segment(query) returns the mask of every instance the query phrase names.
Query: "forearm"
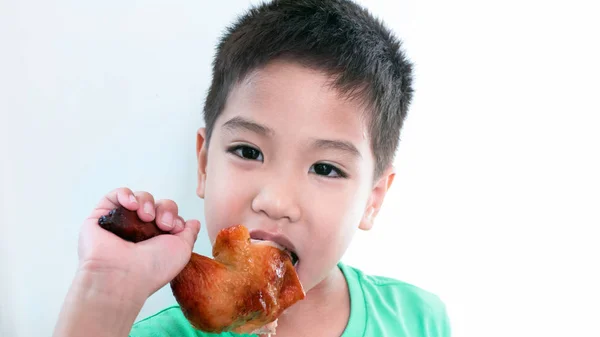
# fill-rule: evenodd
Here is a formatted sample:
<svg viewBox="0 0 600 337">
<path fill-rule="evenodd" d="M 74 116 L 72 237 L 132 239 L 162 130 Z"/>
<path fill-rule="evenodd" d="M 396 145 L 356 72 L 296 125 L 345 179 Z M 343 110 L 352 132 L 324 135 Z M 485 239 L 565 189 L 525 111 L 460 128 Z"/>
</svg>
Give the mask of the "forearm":
<svg viewBox="0 0 600 337">
<path fill-rule="evenodd" d="M 54 333 L 54 337 L 88 336 L 93 337 L 99 336 L 108 337 L 116 337 L 127 336 L 146 298 L 135 293 L 133 289 L 124 289 L 124 285 L 135 283 L 127 279 L 127 275 L 106 276 L 85 272 L 79 272 L 76 276 L 64 302 Z"/>
</svg>

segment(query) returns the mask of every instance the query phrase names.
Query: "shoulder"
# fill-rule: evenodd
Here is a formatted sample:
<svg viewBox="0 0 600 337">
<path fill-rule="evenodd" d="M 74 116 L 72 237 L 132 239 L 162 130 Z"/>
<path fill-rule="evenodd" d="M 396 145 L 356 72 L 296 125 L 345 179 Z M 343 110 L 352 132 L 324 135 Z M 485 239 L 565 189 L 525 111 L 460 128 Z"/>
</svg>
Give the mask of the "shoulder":
<svg viewBox="0 0 600 337">
<path fill-rule="evenodd" d="M 445 310 L 445 305 L 441 299 L 436 295 L 415 285 L 399 280 L 388 277 L 364 274 L 362 271 L 355 269 L 359 277 L 359 281 L 363 289 L 367 295 L 377 295 L 386 294 L 383 298 L 391 302 L 399 302 L 403 305 L 408 306 L 412 309 L 424 313 L 437 314 Z"/>
<path fill-rule="evenodd" d="M 365 313 L 367 317 L 367 325 L 375 323 L 401 327 L 406 330 L 405 334 L 411 336 L 415 335 L 422 336 L 441 336 L 445 337 L 450 335 L 450 327 L 445 304 L 438 296 L 426 290 L 403 281 L 383 276 L 369 275 L 356 268 L 342 265 L 342 269 L 347 276 L 359 285 L 364 302 Z"/>
<path fill-rule="evenodd" d="M 201 332 L 193 328 L 189 323 L 183 314 L 179 306 L 175 305 L 162 310 L 153 315 L 136 322 L 132 327 L 129 337 L 165 337 L 169 336 L 190 337 L 196 337 L 231 336 L 228 334 L 214 334 Z"/>
</svg>

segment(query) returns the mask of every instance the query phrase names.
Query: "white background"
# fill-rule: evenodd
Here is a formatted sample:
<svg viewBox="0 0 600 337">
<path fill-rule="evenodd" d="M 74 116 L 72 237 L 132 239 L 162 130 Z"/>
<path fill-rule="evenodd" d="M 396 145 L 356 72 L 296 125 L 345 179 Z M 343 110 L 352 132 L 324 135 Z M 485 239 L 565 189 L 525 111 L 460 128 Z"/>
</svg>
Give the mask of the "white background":
<svg viewBox="0 0 600 337">
<path fill-rule="evenodd" d="M 406 123 L 397 160 L 398 176 L 373 231 L 360 233 L 343 260 L 370 273 L 396 277 L 437 293 L 448 305 L 455 336 L 600 336 L 600 260 L 600 176 L 599 32 L 598 13 L 593 1 L 363 1 L 405 41 L 405 49 L 415 64 L 415 98 Z M 0 89 L 1 133 L 0 336 L 50 336 L 61 304 L 75 270 L 78 226 L 103 194 L 121 184 L 179 202 L 182 216 L 202 218 L 202 202 L 195 197 L 195 132 L 202 122 L 202 103 L 209 84 L 211 60 L 219 33 L 253 1 L 20 1 L 0 0 Z M 167 286 L 150 298 L 139 317 L 145 317 L 174 302 Z M 203 231 L 194 250 L 205 255 L 211 251 Z"/>
</svg>

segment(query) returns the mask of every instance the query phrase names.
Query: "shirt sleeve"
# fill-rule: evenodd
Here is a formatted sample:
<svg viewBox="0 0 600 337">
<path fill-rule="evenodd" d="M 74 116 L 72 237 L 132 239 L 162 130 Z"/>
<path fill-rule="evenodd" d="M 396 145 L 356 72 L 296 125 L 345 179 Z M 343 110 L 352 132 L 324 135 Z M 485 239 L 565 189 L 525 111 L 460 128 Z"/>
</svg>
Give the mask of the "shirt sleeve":
<svg viewBox="0 0 600 337">
<path fill-rule="evenodd" d="M 445 304 L 440 300 L 431 311 L 428 320 L 427 318 L 425 324 L 426 336 L 429 337 L 451 337 L 451 328 L 450 321 Z"/>
</svg>

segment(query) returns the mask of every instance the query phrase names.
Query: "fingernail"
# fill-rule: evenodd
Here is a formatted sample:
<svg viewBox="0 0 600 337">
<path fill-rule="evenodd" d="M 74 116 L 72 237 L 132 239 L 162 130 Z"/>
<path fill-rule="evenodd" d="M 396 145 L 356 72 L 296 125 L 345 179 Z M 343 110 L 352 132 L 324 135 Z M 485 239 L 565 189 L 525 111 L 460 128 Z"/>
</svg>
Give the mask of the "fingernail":
<svg viewBox="0 0 600 337">
<path fill-rule="evenodd" d="M 129 198 L 131 203 L 136 204 L 137 204 L 137 200 L 135 196 L 134 195 L 130 195 Z"/>
<path fill-rule="evenodd" d="M 179 229 L 183 229 L 184 228 L 183 223 L 180 219 L 176 219 L 174 223 L 174 226 Z"/>
<path fill-rule="evenodd" d="M 147 214 L 154 216 L 154 208 L 150 202 L 146 202 L 144 205 L 144 212 Z"/>
<path fill-rule="evenodd" d="M 162 224 L 167 227 L 169 228 L 173 228 L 173 215 L 169 212 L 165 212 L 167 213 L 164 213 L 161 219 Z"/>
</svg>

